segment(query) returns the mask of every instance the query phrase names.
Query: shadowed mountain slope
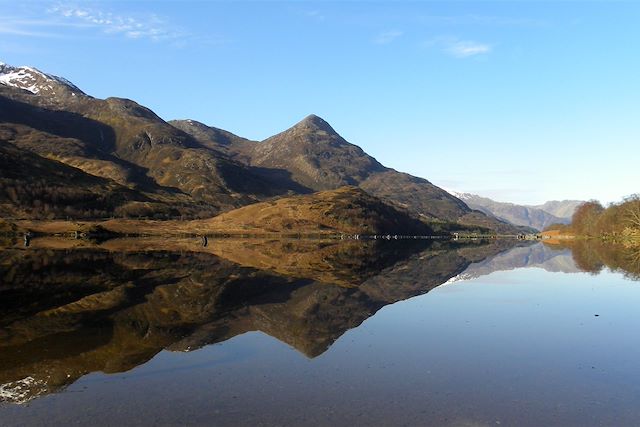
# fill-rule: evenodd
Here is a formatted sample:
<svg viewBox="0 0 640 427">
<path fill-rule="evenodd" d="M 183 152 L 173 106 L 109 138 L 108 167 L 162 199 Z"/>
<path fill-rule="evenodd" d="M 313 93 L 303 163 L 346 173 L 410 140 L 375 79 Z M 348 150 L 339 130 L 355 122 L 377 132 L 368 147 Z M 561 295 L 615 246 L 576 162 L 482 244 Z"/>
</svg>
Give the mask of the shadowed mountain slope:
<svg viewBox="0 0 640 427">
<path fill-rule="evenodd" d="M 168 202 L 189 200 L 191 204 L 210 214 L 240 206 L 284 192 L 277 185 L 254 173 L 248 167 L 233 160 L 222 150 L 216 150 L 201 144 L 189 135 L 165 122 L 150 110 L 130 100 L 117 98 L 97 99 L 85 95 L 74 86 L 60 83 L 56 78 L 39 72 L 31 71 L 37 78 L 26 80 L 20 72 L 5 73 L 0 85 L 0 144 L 8 142 L 42 156 L 51 158 L 81 169 L 90 174 L 113 180 L 123 185 L 160 195 Z M 50 86 L 55 87 L 55 91 L 44 90 Z M 31 69 L 19 68 L 26 73 Z"/>
<path fill-rule="evenodd" d="M 161 210 L 163 206 L 158 206 L 140 193 L 110 180 L 85 173 L 81 170 L 57 161 L 41 157 L 31 152 L 12 145 L 13 144 L 0 144 L 0 217 L 13 218 L 36 216 L 44 219 L 52 216 L 93 217 L 101 217 L 125 213 L 131 209 L 137 209 L 143 206 L 152 207 L 157 210 Z"/>
</svg>

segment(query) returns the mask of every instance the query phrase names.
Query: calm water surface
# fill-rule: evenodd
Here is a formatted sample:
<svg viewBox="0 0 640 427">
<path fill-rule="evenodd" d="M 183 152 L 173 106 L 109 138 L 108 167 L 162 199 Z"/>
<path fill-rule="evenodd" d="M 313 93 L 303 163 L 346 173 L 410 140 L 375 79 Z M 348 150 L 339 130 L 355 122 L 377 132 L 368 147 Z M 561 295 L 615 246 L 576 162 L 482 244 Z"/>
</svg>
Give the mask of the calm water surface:
<svg viewBox="0 0 640 427">
<path fill-rule="evenodd" d="M 640 425 L 640 285 L 637 281 L 637 249 L 580 244 L 570 248 L 511 242 L 436 243 L 259 241 L 223 241 L 201 248 L 193 241 L 122 240 L 85 244 L 36 239 L 29 248 L 9 247 L 0 252 L 0 425 L 238 425 L 631 426 Z"/>
</svg>

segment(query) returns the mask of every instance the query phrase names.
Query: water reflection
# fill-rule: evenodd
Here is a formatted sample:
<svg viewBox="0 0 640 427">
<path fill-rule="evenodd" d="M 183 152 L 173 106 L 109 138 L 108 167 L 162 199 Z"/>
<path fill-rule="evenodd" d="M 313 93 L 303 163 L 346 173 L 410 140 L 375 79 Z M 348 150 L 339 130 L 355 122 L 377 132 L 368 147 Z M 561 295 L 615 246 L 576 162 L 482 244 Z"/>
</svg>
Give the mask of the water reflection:
<svg viewBox="0 0 640 427">
<path fill-rule="evenodd" d="M 506 271 L 524 268 L 538 268 L 549 272 L 564 273 L 577 273 L 583 271 L 576 263 L 573 257 L 571 249 L 565 246 L 542 244 L 524 245 L 516 246 L 490 257 L 474 262 L 465 269 L 461 274 L 450 279 L 448 283 L 477 278 L 498 271 Z"/>
<path fill-rule="evenodd" d="M 574 243 L 571 248 L 511 241 L 471 242 L 414 241 L 404 242 L 210 240 L 205 247 L 198 239 L 117 239 L 99 243 L 36 237 L 27 249 L 16 243 L 0 253 L 0 401 L 19 403 L 61 390 L 90 372 L 121 373 L 146 362 L 163 349 L 183 352 L 224 341 L 249 331 L 262 331 L 312 358 L 324 353 L 344 332 L 356 327 L 386 305 L 426 293 L 439 285 L 458 279 L 489 274 L 493 271 L 534 266 L 556 271 L 596 270 L 605 264 L 618 268 L 637 267 L 637 259 L 624 247 L 589 249 Z M 576 262 L 571 262 L 570 249 Z"/>
<path fill-rule="evenodd" d="M 29 249 L 7 249 L 0 253 L 2 285 L 0 292 L 0 379 L 3 400 L 23 401 L 61 389 L 87 373 L 98 371 L 109 373 L 126 371 L 148 360 L 163 349 L 185 351 L 225 340 L 248 331 L 260 330 L 289 344 L 310 357 L 320 355 L 345 331 L 356 326 L 385 305 L 426 292 L 464 270 L 472 260 L 504 250 L 504 246 L 476 243 L 473 248 L 458 249 L 449 243 L 420 241 L 398 245 L 389 242 L 245 241 L 224 240 L 211 242 L 205 247 L 194 243 L 193 239 L 172 240 L 160 239 L 118 239 L 95 245 L 90 242 L 48 238 L 33 240 Z"/>
<path fill-rule="evenodd" d="M 630 279 L 636 280 L 640 280 L 640 242 L 634 241 L 630 241 L 622 243 L 611 243 L 599 240 L 587 240 L 578 239 L 574 240 L 555 242 L 548 247 L 570 250 L 576 265 L 581 271 L 589 272 L 595 274 L 601 272 L 605 266 L 613 271 L 620 272 Z"/>
</svg>

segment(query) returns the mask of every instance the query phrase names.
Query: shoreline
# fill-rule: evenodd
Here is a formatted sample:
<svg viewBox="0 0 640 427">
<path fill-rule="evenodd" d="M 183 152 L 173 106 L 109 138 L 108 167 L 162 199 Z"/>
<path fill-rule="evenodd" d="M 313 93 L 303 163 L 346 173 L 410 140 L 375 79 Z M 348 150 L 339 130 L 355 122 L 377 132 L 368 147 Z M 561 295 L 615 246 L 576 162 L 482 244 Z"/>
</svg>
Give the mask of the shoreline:
<svg viewBox="0 0 640 427">
<path fill-rule="evenodd" d="M 347 232 L 337 229 L 322 229 L 314 223 L 297 231 L 289 230 L 284 231 L 271 228 L 267 225 L 263 228 L 251 227 L 226 229 L 205 220 L 142 220 L 120 219 L 98 220 L 32 220 L 28 219 L 14 220 L 0 219 L 0 235 L 8 237 L 18 237 L 27 234 L 33 236 L 52 236 L 77 239 L 98 238 L 141 237 L 163 236 L 168 237 L 189 237 L 206 236 L 212 238 L 271 238 L 314 239 L 389 240 L 442 239 L 462 240 L 507 238 L 512 239 L 525 239 L 522 235 L 506 234 L 455 233 L 422 235 L 409 235 L 391 232 L 374 233 L 366 232 L 359 233 Z M 526 237 L 531 240 L 535 240 L 532 235 Z"/>
</svg>

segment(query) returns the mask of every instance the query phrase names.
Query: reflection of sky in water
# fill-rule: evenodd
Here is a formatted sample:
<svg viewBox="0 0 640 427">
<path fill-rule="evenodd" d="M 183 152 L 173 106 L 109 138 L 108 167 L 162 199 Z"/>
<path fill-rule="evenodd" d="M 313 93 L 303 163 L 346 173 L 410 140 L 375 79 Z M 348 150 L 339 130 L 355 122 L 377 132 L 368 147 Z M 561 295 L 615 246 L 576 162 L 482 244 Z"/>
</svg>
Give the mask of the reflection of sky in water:
<svg viewBox="0 0 640 427">
<path fill-rule="evenodd" d="M 640 283 L 623 279 L 620 274 L 604 273 L 599 275 L 550 273 L 537 268 L 499 272 L 438 288 L 425 295 L 384 307 L 360 326 L 345 333 L 328 351 L 313 359 L 264 334 L 253 332 L 189 353 L 162 352 L 150 362 L 127 373 L 111 375 L 90 374 L 69 387 L 68 392 L 31 401 L 29 410 L 22 407 L 3 407 L 0 414 L 9 417 L 28 416 L 22 420 L 29 424 L 45 423 L 49 416 L 62 422 L 92 419 L 92 424 L 109 424 L 137 420 L 141 423 L 244 425 L 267 424 L 343 424 L 498 425 L 637 425 L 640 421 L 640 343 L 635 337 L 640 327 Z"/>
</svg>

